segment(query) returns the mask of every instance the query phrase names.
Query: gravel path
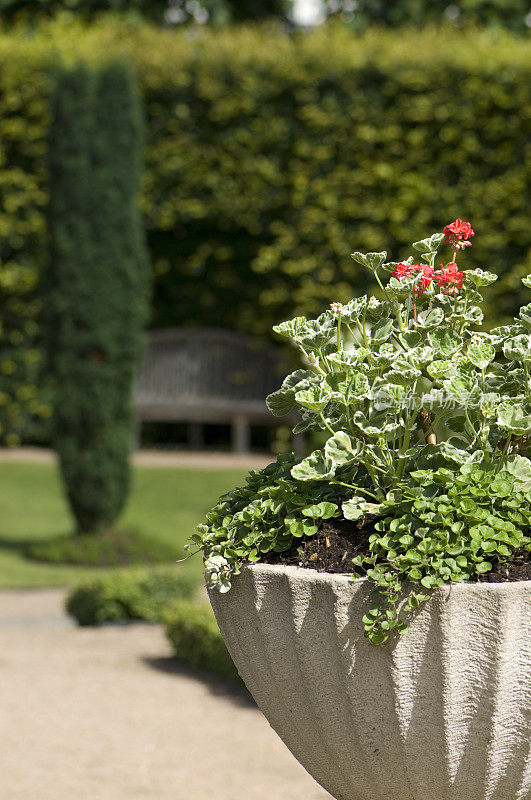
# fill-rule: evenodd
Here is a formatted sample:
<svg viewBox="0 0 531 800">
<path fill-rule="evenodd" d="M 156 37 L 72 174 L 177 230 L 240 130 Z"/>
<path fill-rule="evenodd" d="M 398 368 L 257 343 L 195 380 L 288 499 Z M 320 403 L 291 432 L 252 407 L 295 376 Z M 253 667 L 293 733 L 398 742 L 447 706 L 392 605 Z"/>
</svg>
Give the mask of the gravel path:
<svg viewBox="0 0 531 800">
<path fill-rule="evenodd" d="M 238 454 L 229 452 L 211 451 L 169 450 L 139 450 L 132 454 L 132 463 L 137 466 L 156 467 L 180 467 L 214 469 L 242 469 L 246 470 L 262 468 L 274 460 L 275 456 L 271 454 Z M 24 446 L 16 448 L 0 448 L 0 462 L 53 463 L 57 458 L 52 449 Z"/>
<path fill-rule="evenodd" d="M 76 629 L 62 612 L 64 593 L 58 590 L 0 592 L 0 766 L 2 800 L 330 800 L 330 796 L 303 771 L 244 693 L 178 665 L 170 656 L 170 650 L 160 627 L 140 624 L 89 629 Z"/>
</svg>

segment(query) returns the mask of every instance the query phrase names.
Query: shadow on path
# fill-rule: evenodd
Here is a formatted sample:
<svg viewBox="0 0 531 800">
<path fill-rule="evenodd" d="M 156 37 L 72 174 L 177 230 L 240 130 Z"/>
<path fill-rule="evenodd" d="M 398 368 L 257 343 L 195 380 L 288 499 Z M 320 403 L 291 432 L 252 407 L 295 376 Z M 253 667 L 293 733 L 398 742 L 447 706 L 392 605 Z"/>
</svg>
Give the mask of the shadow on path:
<svg viewBox="0 0 531 800">
<path fill-rule="evenodd" d="M 199 681 L 208 688 L 212 695 L 225 698 L 236 705 L 244 707 L 256 708 L 256 704 L 252 696 L 243 684 L 234 684 L 206 671 L 192 667 L 172 655 L 165 657 L 142 657 L 142 662 L 151 668 L 169 674 L 177 675 Z"/>
</svg>

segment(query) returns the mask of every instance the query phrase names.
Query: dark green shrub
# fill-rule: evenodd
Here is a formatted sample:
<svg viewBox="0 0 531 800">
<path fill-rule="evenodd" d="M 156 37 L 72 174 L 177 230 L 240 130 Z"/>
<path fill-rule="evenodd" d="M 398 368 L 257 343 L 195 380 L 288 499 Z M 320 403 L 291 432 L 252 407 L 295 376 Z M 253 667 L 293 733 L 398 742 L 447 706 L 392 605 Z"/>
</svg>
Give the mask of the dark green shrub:
<svg viewBox="0 0 531 800">
<path fill-rule="evenodd" d="M 178 556 L 176 549 L 169 544 L 155 540 L 138 532 L 111 528 L 97 534 L 89 533 L 82 533 L 75 536 L 60 536 L 49 540 L 28 545 L 25 552 L 28 558 L 49 563 L 91 566 L 124 566 L 136 564 L 154 564 L 175 561 Z"/>
<path fill-rule="evenodd" d="M 167 635 L 175 650 L 176 657 L 196 668 L 211 672 L 231 681 L 240 682 L 241 680 L 222 638 L 214 615 L 208 605 L 189 602 L 176 602 L 164 610 L 163 617 Z"/>
<path fill-rule="evenodd" d="M 66 603 L 67 612 L 82 626 L 95 625 L 105 622 L 121 622 L 129 620 L 157 621 L 162 618 L 163 609 L 177 600 L 190 599 L 197 590 L 198 580 L 175 566 L 166 568 L 138 569 L 125 570 L 99 578 L 93 578 L 82 583 L 69 594 Z"/>
<path fill-rule="evenodd" d="M 43 278 L 47 350 L 56 389 L 54 412 L 54 440 L 70 505 L 80 532 L 95 531 L 113 523 L 123 507 L 128 492 L 131 427 L 131 392 L 135 368 L 139 357 L 147 311 L 148 271 L 142 225 L 136 203 L 141 164 L 142 130 L 141 107 L 132 76 L 126 68 L 116 64 L 97 71 L 81 67 L 56 72 L 50 139 L 50 262 Z"/>
</svg>

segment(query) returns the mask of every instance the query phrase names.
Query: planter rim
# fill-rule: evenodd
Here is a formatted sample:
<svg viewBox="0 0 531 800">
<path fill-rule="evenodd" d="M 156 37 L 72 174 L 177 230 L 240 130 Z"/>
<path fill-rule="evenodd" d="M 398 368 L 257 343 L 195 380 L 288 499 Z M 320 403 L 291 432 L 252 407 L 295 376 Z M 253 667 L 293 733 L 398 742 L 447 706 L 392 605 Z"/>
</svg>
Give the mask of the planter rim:
<svg viewBox="0 0 531 800">
<path fill-rule="evenodd" d="M 338 588 L 346 586 L 359 585 L 369 582 L 367 578 L 360 578 L 352 580 L 349 573 L 337 573 L 321 572 L 314 569 L 292 565 L 283 565 L 263 563 L 242 565 L 240 572 L 249 571 L 259 576 L 270 577 L 285 575 L 292 578 L 305 578 L 309 581 L 325 584 L 332 584 Z M 520 581 L 488 582 L 450 582 L 434 590 L 431 596 L 444 592 L 450 592 L 464 593 L 474 591 L 474 593 L 481 592 L 486 594 L 503 593 L 519 590 L 526 584 L 529 592 L 531 593 L 531 580 L 524 580 Z M 410 586 L 417 585 L 410 582 Z M 405 581 L 403 585 L 408 585 Z"/>
</svg>

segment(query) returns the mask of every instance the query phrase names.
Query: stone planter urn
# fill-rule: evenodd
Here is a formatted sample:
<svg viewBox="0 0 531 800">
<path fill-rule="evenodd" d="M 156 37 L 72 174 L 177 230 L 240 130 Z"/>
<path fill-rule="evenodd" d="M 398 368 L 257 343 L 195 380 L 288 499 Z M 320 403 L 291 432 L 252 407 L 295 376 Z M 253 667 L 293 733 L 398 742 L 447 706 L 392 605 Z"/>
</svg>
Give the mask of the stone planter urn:
<svg viewBox="0 0 531 800">
<path fill-rule="evenodd" d="M 268 721 L 305 769 L 337 800 L 531 800 L 531 582 L 456 584 L 437 590 L 411 623 L 408 632 L 399 640 L 375 647 L 364 637 L 362 619 L 370 590 L 368 582 L 300 568 L 257 564 L 244 567 L 227 595 L 211 589 L 210 598 L 225 642 L 240 673 Z"/>
</svg>

